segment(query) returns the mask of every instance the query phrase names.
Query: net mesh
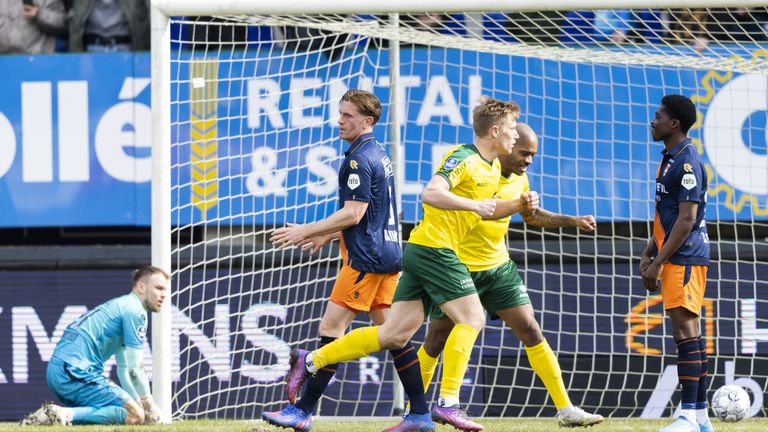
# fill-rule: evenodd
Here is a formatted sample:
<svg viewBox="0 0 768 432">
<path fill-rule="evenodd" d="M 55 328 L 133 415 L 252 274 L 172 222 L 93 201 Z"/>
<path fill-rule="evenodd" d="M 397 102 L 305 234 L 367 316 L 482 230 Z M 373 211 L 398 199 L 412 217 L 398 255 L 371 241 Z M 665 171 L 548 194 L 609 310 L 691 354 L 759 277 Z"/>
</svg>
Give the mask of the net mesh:
<svg viewBox="0 0 768 432">
<path fill-rule="evenodd" d="M 254 418 L 263 410 L 279 409 L 284 400 L 282 383 L 290 346 L 315 348 L 318 325 L 340 264 L 337 243 L 310 256 L 297 250 L 273 249 L 267 238 L 277 226 L 321 220 L 337 209 L 337 170 L 346 148 L 335 127 L 339 97 L 350 87 L 371 90 L 380 97 L 385 111 L 374 133 L 392 151 L 391 101 L 397 104 L 403 158 L 400 162 L 403 239 L 421 216 L 420 193 L 444 152 L 454 144 L 472 142 L 471 112 L 481 94 L 521 104 L 523 120 L 539 134 L 539 153 L 527 173 L 546 210 L 573 215 L 595 214 L 599 224 L 595 235 L 569 229 L 539 229 L 514 218 L 509 231 L 509 252 L 519 266 L 544 334 L 558 356 L 572 403 L 608 416 L 669 416 L 677 403 L 674 348 L 659 296 L 646 294 L 638 275 L 637 260 L 650 235 L 655 174 L 662 146 L 650 139 L 649 122 L 663 95 L 675 93 L 692 97 L 700 115 L 690 134 L 706 165 L 710 180 L 707 209 L 712 252 L 702 324 L 710 360 L 710 390 L 732 381 L 747 387 L 755 403 L 750 414 L 761 414 L 768 367 L 768 286 L 759 276 L 768 273 L 768 155 L 765 130 L 768 101 L 765 9 L 727 9 L 460 13 L 399 15 L 399 25 L 386 15 L 241 16 L 173 19 L 172 102 L 174 313 L 173 324 L 174 418 Z M 550 416 L 555 411 L 516 337 L 501 321 L 489 321 L 475 348 L 461 396 L 473 413 L 486 416 Z M 343 364 L 318 408 L 322 415 L 389 415 L 396 406 L 392 367 L 385 353 Z M 392 86 L 389 45 L 400 44 L 398 86 Z M 352 326 L 369 324 L 361 314 Z M 424 328 L 414 338 L 423 340 Z"/>
</svg>

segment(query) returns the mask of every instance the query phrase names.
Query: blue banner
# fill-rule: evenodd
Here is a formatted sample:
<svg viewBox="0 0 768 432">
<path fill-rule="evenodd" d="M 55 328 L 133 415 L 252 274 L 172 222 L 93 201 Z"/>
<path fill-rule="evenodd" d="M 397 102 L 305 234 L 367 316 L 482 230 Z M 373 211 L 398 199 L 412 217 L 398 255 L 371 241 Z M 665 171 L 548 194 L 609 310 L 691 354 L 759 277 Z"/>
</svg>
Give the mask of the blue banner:
<svg viewBox="0 0 768 432">
<path fill-rule="evenodd" d="M 262 409 L 277 410 L 284 402 L 282 381 L 287 370 L 290 347 L 315 348 L 319 324 L 336 274 L 336 266 L 300 266 L 275 272 L 229 270 L 181 270 L 175 277 L 172 311 L 171 360 L 174 388 L 174 411 L 189 418 L 210 415 L 231 418 L 257 418 Z M 675 347 L 658 296 L 647 297 L 639 276 L 631 279 L 612 275 L 630 273 L 626 265 L 611 263 L 590 264 L 532 264 L 521 270 L 538 320 L 550 345 L 557 354 L 573 397 L 607 415 L 636 416 L 655 397 L 664 399 L 658 409 L 665 410 L 673 391 L 659 395 L 659 382 L 664 381 L 668 390 L 676 387 L 677 375 L 663 372 L 674 363 Z M 18 420 L 47 400 L 57 400 L 44 381 L 47 363 L 66 326 L 88 310 L 130 290 L 130 270 L 91 270 L 87 271 L 8 271 L 0 281 L 0 420 Z M 752 264 L 713 266 L 709 276 L 718 284 L 710 284 L 702 314 L 702 334 L 706 337 L 711 366 L 712 391 L 725 382 L 735 382 L 750 389 L 765 389 L 768 367 L 768 304 L 754 294 L 765 291 L 767 283 L 758 281 Z M 461 396 L 478 415 L 555 415 L 539 381 L 534 379 L 518 339 L 498 321 L 489 321 L 477 341 Z M 327 391 L 320 410 L 323 415 L 391 415 L 393 367 L 388 353 L 382 352 L 343 364 Z M 145 364 L 152 377 L 151 346 L 145 348 Z M 104 370 L 115 379 L 114 360 L 109 360 Z M 362 314 L 353 326 L 368 325 L 367 317 Z M 414 336 L 417 342 L 424 340 L 424 327 Z M 752 397 L 756 406 L 763 407 L 763 399 Z M 299 281 L 300 289 L 285 281 Z"/>
<path fill-rule="evenodd" d="M 87 226 L 110 225 L 150 225 L 151 132 L 149 55 L 124 54 L 91 55 L 0 56 L 0 138 L 0 227 Z"/>
<path fill-rule="evenodd" d="M 416 222 L 421 216 L 419 193 L 432 174 L 435 164 L 452 144 L 472 141 L 471 106 L 481 94 L 516 101 L 522 106 L 523 117 L 540 135 L 539 155 L 529 172 L 533 189 L 541 192 L 546 209 L 573 214 L 595 214 L 600 221 L 651 220 L 655 170 L 661 158 L 662 143 L 652 143 L 649 124 L 664 94 L 686 94 L 696 102 L 701 118 L 690 131 L 710 175 L 709 214 L 724 220 L 754 220 L 768 217 L 768 155 L 763 125 L 768 111 L 768 90 L 765 77 L 671 67 L 579 64 L 483 53 L 415 48 L 401 50 L 401 77 L 405 102 L 399 110 L 403 119 L 401 131 L 404 152 L 403 221 Z M 321 54 L 301 54 L 287 62 L 285 58 L 235 53 L 225 62 L 215 61 L 218 96 L 218 131 L 241 131 L 218 142 L 218 157 L 228 164 L 218 164 L 218 194 L 204 206 L 185 205 L 187 197 L 201 194 L 192 189 L 202 172 L 187 168 L 204 150 L 189 133 L 195 129 L 183 123 L 186 103 L 177 110 L 180 169 L 173 176 L 180 180 L 179 211 L 174 220 L 202 222 L 210 219 L 227 223 L 257 223 L 310 222 L 328 215 L 335 210 L 336 169 L 346 145 L 336 137 L 335 119 L 338 97 L 348 88 L 372 89 L 382 101 L 389 101 L 388 52 L 371 50 L 363 57 L 352 54 L 330 63 Z M 184 77 L 173 90 L 183 102 L 190 99 L 190 89 L 201 75 L 190 70 L 194 64 L 209 64 L 209 73 L 214 61 L 182 55 L 174 76 Z M 756 96 L 745 110 L 731 101 L 745 90 Z M 381 125 L 374 131 L 383 143 L 389 142 L 389 128 Z M 247 77 L 246 81 L 230 80 L 231 76 Z M 205 85 L 214 85 L 208 76 Z"/>
<path fill-rule="evenodd" d="M 400 81 L 405 102 L 400 108 L 404 154 L 403 221 L 414 222 L 420 218 L 419 194 L 443 152 L 452 144 L 472 141 L 471 108 L 481 94 L 516 101 L 522 106 L 523 117 L 540 135 L 539 153 L 529 171 L 533 190 L 541 192 L 544 207 L 556 212 L 596 215 L 600 221 L 650 220 L 654 175 L 663 145 L 651 141 L 648 124 L 663 95 L 678 92 L 693 98 L 701 114 L 691 133 L 710 173 L 709 219 L 749 221 L 768 218 L 768 149 L 765 132 L 768 109 L 768 82 L 765 76 L 670 67 L 580 64 L 446 49 L 402 48 Z M 388 52 L 352 50 L 332 63 L 319 54 L 297 54 L 291 57 L 272 56 L 271 52 L 220 52 L 214 61 L 179 51 L 173 67 L 173 163 L 175 226 L 198 223 L 261 224 L 314 221 L 336 210 L 336 170 L 347 144 L 338 139 L 335 124 L 338 99 L 347 88 L 370 88 L 384 101 L 389 100 Z M 0 217 L 0 226 L 150 225 L 150 120 L 149 54 L 22 56 L 0 56 L 0 93 Z M 374 132 L 384 144 L 389 143 L 389 127 L 382 123 Z M 385 103 L 383 122 L 389 111 Z"/>
</svg>

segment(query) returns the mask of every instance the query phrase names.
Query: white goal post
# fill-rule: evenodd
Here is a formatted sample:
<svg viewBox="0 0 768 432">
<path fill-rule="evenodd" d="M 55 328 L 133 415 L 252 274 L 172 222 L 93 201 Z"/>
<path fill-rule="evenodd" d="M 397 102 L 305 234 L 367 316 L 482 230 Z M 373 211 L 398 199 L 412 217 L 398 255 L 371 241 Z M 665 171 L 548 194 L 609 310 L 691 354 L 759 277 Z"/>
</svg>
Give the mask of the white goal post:
<svg viewBox="0 0 768 432">
<path fill-rule="evenodd" d="M 394 163 L 404 226 L 416 223 L 420 214 L 419 191 L 432 171 L 434 160 L 449 146 L 472 139 L 470 111 L 480 94 L 515 100 L 523 107 L 523 119 L 538 132 L 542 141 L 530 175 L 546 209 L 563 213 L 596 214 L 599 228 L 596 235 L 532 229 L 514 218 L 509 238 L 511 255 L 519 264 L 546 337 L 560 357 L 573 402 L 609 415 L 656 417 L 670 414 L 676 405 L 667 386 L 675 376 L 663 362 L 672 352 L 658 297 L 640 291 L 635 261 L 649 233 L 655 168 L 661 146 L 649 142 L 647 126 L 662 94 L 680 93 L 693 98 L 701 115 L 691 131 L 710 172 L 708 215 L 713 256 L 702 327 L 710 339 L 713 383 L 737 383 L 751 391 L 754 403 L 749 415 L 765 415 L 761 397 L 768 387 L 768 285 L 757 277 L 768 272 L 768 196 L 768 137 L 759 137 L 768 109 L 768 44 L 759 30 L 744 30 L 744 38 L 725 41 L 711 33 L 703 47 L 659 36 L 677 23 L 691 40 L 703 23 L 676 17 L 676 9 L 723 8 L 765 8 L 767 0 L 647 0 L 642 11 L 665 16 L 660 29 L 643 28 L 637 1 L 561 0 L 429 0 L 287 2 L 268 0 L 152 0 L 152 264 L 173 273 L 171 304 L 152 316 L 153 394 L 166 420 L 203 417 L 251 417 L 281 401 L 280 379 L 288 345 L 310 346 L 338 264 L 336 246 L 311 258 L 297 252 L 272 250 L 267 243 L 269 231 L 286 222 L 310 222 L 326 216 L 335 208 L 335 169 L 343 148 L 333 132 L 335 102 L 348 86 L 376 89 L 386 110 L 376 132 Z M 539 416 L 551 405 L 541 383 L 536 380 L 515 337 L 500 322 L 492 322 L 478 340 L 462 398 L 488 416 Z M 394 375 L 384 356 L 365 359 L 356 372 L 341 371 L 327 411 L 333 414 L 379 415 L 387 410 L 379 400 L 401 399 L 381 384 L 391 384 Z M 617 21 L 625 33 L 618 40 L 585 31 L 585 10 L 627 10 Z M 247 32 L 249 39 L 216 41 L 213 30 L 229 26 Z M 256 27 L 272 29 L 271 39 L 249 38 Z M 304 37 L 285 33 L 294 28 L 310 29 Z M 642 397 L 621 391 L 624 387 L 642 389 Z"/>
</svg>

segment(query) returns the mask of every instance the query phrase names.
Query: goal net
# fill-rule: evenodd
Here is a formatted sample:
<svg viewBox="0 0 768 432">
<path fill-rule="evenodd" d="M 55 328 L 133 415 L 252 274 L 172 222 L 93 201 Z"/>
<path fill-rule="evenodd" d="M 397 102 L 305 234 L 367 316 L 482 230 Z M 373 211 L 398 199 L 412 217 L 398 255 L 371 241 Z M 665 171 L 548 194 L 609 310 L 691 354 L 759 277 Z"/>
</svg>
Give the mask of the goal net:
<svg viewBox="0 0 768 432">
<path fill-rule="evenodd" d="M 753 398 L 751 415 L 765 415 L 762 397 L 768 386 L 768 180 L 767 112 L 768 106 L 767 8 L 353 14 L 190 16 L 171 18 L 170 74 L 172 242 L 173 282 L 170 357 L 174 418 L 251 418 L 284 405 L 283 383 L 290 347 L 315 348 L 319 323 L 340 263 L 337 242 L 312 256 L 295 249 L 273 249 L 268 239 L 277 226 L 321 220 L 337 209 L 337 170 L 346 149 L 336 126 L 339 97 L 349 88 L 362 88 L 378 94 L 385 111 L 374 133 L 392 156 L 398 178 L 404 241 L 422 214 L 420 194 L 444 152 L 452 145 L 472 142 L 471 112 L 481 95 L 518 102 L 522 117 L 539 135 L 539 152 L 528 172 L 532 189 L 540 192 L 545 210 L 573 215 L 594 215 L 598 221 L 597 233 L 586 234 L 570 229 L 538 229 L 514 216 L 509 233 L 510 255 L 518 264 L 546 338 L 557 354 L 572 403 L 608 416 L 669 417 L 678 404 L 676 354 L 659 295 L 646 293 L 638 273 L 638 259 L 651 233 L 655 176 L 663 145 L 650 139 L 649 123 L 664 94 L 683 94 L 693 99 L 700 115 L 690 134 L 709 172 L 707 216 L 712 253 L 702 319 L 710 367 L 710 392 L 727 382 L 743 385 Z M 476 344 L 461 396 L 474 416 L 552 416 L 556 410 L 513 333 L 499 321 L 489 321 Z M 319 414 L 353 416 L 389 415 L 400 405 L 389 354 L 381 353 L 342 365 L 319 406 Z M 352 326 L 368 325 L 368 317 L 361 314 Z M 424 327 L 414 339 L 423 341 Z"/>
</svg>

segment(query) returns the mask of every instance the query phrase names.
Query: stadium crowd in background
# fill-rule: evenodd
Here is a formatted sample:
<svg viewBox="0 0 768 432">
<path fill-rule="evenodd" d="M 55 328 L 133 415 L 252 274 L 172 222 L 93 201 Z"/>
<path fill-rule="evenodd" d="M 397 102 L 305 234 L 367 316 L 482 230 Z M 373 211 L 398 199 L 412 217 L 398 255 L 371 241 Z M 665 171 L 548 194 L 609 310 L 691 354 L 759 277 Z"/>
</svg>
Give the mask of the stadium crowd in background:
<svg viewBox="0 0 768 432">
<path fill-rule="evenodd" d="M 700 52 L 707 48 L 711 42 L 731 43 L 768 41 L 768 7 L 750 8 L 734 8 L 690 9 L 658 9 L 574 11 L 564 12 L 559 11 L 470 14 L 418 14 L 401 16 L 401 25 L 419 30 L 461 34 L 471 31 L 487 40 L 544 44 L 586 45 L 597 43 L 627 44 L 636 43 L 687 45 Z M 96 52 L 148 50 L 150 46 L 149 16 L 149 0 L 24 0 L 5 0 L 0 3 L 0 53 L 50 53 L 56 51 L 87 51 Z M 177 31 L 175 39 L 186 42 L 216 41 L 243 45 L 252 42 L 275 41 L 295 50 L 314 50 L 321 43 L 332 59 L 338 57 L 351 37 L 327 38 L 323 30 L 286 26 L 273 27 L 257 26 L 231 28 L 215 25 L 217 19 L 210 17 L 192 18 L 196 24 L 185 25 Z M 359 19 L 373 19 L 373 16 L 360 16 Z M 386 46 L 384 41 L 371 46 Z"/>
<path fill-rule="evenodd" d="M 731 43 L 768 40 L 768 7 L 756 8 L 668 9 L 654 9 L 620 10 L 520 12 L 472 14 L 420 14 L 401 16 L 401 25 L 423 31 L 438 31 L 442 33 L 465 35 L 470 31 L 487 40 L 509 42 L 521 42 L 539 44 L 561 44 L 584 45 L 599 43 L 624 44 L 628 43 L 688 45 L 701 52 L 712 41 Z M 320 42 L 319 30 L 282 28 L 272 34 L 273 39 L 300 40 L 294 44 L 298 50 Z M 373 19 L 370 15 L 360 19 Z M 340 41 L 335 41 L 336 51 Z"/>
<path fill-rule="evenodd" d="M 548 19 L 555 23 L 552 32 L 542 39 L 545 43 L 584 44 L 607 41 L 619 44 L 631 42 L 636 43 L 665 43 L 675 45 L 690 45 L 697 51 L 702 51 L 713 41 L 724 43 L 768 40 L 768 8 L 727 8 L 700 9 L 677 9 L 665 10 L 649 9 L 632 11 L 626 10 L 571 11 L 560 15 L 548 15 Z M 525 31 L 524 26 L 530 26 L 530 21 L 523 21 L 509 24 L 510 28 L 517 28 L 511 33 L 519 34 Z"/>
<path fill-rule="evenodd" d="M 0 5 L 0 54 L 41 54 L 66 51 L 77 52 L 83 51 L 96 52 L 150 50 L 150 25 L 149 0 L 1 0 Z"/>
</svg>

